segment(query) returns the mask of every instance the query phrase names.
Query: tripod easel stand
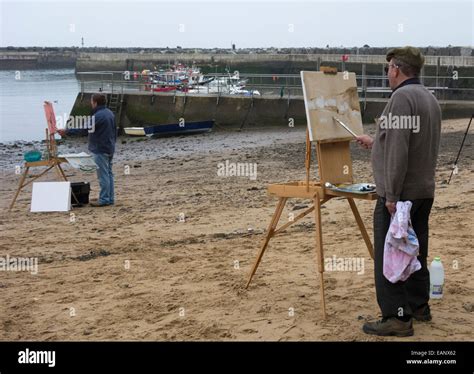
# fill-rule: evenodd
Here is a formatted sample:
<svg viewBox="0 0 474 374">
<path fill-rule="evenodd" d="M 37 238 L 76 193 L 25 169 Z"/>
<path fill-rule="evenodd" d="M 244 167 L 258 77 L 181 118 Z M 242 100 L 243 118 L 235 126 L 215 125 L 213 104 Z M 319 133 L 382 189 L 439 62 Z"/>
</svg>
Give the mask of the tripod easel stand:
<svg viewBox="0 0 474 374">
<path fill-rule="evenodd" d="M 370 239 L 355 203 L 355 199 L 370 200 L 375 200 L 377 197 L 375 192 L 362 194 L 330 190 L 324 186 L 327 181 L 332 184 L 353 183 L 352 166 L 350 151 L 350 138 L 332 139 L 327 141 L 323 140 L 316 141 L 316 148 L 320 181 L 310 181 L 311 156 L 311 142 L 308 128 L 306 134 L 306 155 L 305 160 L 306 180 L 280 184 L 272 184 L 268 186 L 268 193 L 278 198 L 278 203 L 269 225 L 264 239 L 248 278 L 246 286 L 247 289 L 262 259 L 264 253 L 271 239 L 276 235 L 280 234 L 293 224 L 314 211 L 317 266 L 321 290 L 321 307 L 324 318 L 326 318 L 326 309 L 324 285 L 324 258 L 322 234 L 321 206 L 332 198 L 341 197 L 347 200 L 371 257 L 373 260 L 373 247 Z M 290 221 L 277 228 L 278 223 L 289 198 L 297 198 L 310 199 L 314 204 Z"/>
</svg>

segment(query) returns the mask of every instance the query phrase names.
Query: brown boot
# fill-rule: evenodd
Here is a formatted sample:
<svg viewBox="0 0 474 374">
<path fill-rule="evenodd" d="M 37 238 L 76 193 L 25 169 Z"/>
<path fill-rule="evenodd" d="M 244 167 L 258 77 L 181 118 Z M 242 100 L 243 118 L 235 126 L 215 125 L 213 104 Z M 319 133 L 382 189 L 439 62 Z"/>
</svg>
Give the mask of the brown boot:
<svg viewBox="0 0 474 374">
<path fill-rule="evenodd" d="M 414 332 L 412 324 L 412 319 L 406 322 L 405 322 L 394 317 L 389 318 L 382 318 L 381 320 L 374 322 L 366 322 L 363 326 L 363 331 L 367 334 L 382 336 L 396 336 L 401 337 L 412 336 Z"/>
</svg>

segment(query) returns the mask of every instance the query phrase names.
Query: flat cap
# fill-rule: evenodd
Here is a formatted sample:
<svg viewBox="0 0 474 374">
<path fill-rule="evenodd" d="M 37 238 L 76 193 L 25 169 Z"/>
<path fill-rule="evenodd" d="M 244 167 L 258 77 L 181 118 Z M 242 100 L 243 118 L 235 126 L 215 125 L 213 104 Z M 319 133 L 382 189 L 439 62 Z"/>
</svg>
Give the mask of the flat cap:
<svg viewBox="0 0 474 374">
<path fill-rule="evenodd" d="M 407 47 L 393 48 L 387 52 L 386 59 L 389 63 L 392 58 L 395 58 L 406 64 L 418 69 L 420 69 L 424 66 L 425 59 L 419 49 L 411 46 L 405 46 Z"/>
</svg>

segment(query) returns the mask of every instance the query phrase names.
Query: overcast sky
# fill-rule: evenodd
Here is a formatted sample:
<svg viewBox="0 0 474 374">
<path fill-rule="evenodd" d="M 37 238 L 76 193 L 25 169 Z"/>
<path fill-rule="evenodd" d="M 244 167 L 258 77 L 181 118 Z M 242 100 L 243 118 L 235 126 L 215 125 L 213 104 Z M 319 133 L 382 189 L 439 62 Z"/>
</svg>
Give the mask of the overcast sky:
<svg viewBox="0 0 474 374">
<path fill-rule="evenodd" d="M 0 46 L 80 46 L 83 36 L 84 46 L 121 47 L 175 47 L 179 45 L 184 48 L 229 48 L 233 42 L 237 48 L 256 47 L 289 47 L 362 46 L 366 44 L 376 47 L 408 45 L 421 46 L 444 46 L 451 45 L 474 46 L 474 12 L 473 1 L 424 1 L 412 2 L 404 0 L 390 1 L 303 1 L 299 2 L 281 1 L 165 1 L 56 1 L 10 1 L 0 0 L 1 23 Z"/>
</svg>

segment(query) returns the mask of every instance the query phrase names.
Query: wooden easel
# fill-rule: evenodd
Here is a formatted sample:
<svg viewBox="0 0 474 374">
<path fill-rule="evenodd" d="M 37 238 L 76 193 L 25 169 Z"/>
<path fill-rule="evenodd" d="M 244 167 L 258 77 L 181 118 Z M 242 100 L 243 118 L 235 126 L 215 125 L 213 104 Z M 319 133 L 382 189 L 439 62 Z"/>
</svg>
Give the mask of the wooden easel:
<svg viewBox="0 0 474 374">
<path fill-rule="evenodd" d="M 311 143 L 308 128 L 306 134 L 306 155 L 305 160 L 306 180 L 280 184 L 272 184 L 268 186 L 268 194 L 280 198 L 267 230 L 263 243 L 250 272 L 246 287 L 248 287 L 259 265 L 271 238 L 281 233 L 293 224 L 314 211 L 317 264 L 321 289 L 321 306 L 324 319 L 326 318 L 326 310 L 324 284 L 324 258 L 322 234 L 321 206 L 332 198 L 339 197 L 345 198 L 348 202 L 356 221 L 371 257 L 373 259 L 373 247 L 354 200 L 358 199 L 367 200 L 375 200 L 377 197 L 375 192 L 363 194 L 335 191 L 325 187 L 326 181 L 334 184 L 353 183 L 352 166 L 350 151 L 350 139 L 334 139 L 330 141 L 316 141 L 316 146 L 320 181 L 310 181 L 311 155 Z M 313 200 L 313 205 L 294 218 L 277 229 L 277 226 L 284 208 L 289 198 L 300 198 Z"/>
<path fill-rule="evenodd" d="M 69 162 L 64 158 L 57 157 L 57 147 L 54 134 L 56 128 L 54 116 L 54 112 L 52 112 L 53 118 L 48 118 L 48 113 L 46 113 L 48 126 L 45 130 L 46 138 L 45 142 L 47 147 L 46 152 L 47 159 L 38 161 L 24 163 L 24 167 L 25 169 L 20 180 L 19 184 L 13 199 L 9 207 L 9 211 L 11 211 L 21 190 L 25 187 L 45 174 L 50 170 L 54 168 L 57 173 L 58 179 L 61 180 L 68 181 L 68 180 L 60 164 Z M 29 175 L 29 170 L 34 167 L 48 167 L 37 175 L 30 175 L 31 179 L 27 181 L 26 180 Z M 79 202 L 73 192 L 72 197 L 77 202 Z M 51 105 L 51 104 L 45 101 L 45 105 Z"/>
</svg>

